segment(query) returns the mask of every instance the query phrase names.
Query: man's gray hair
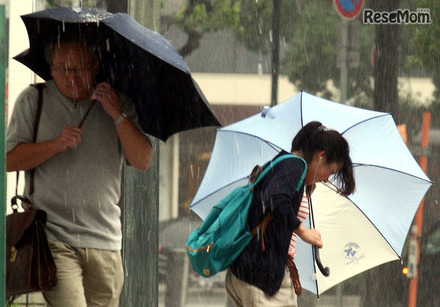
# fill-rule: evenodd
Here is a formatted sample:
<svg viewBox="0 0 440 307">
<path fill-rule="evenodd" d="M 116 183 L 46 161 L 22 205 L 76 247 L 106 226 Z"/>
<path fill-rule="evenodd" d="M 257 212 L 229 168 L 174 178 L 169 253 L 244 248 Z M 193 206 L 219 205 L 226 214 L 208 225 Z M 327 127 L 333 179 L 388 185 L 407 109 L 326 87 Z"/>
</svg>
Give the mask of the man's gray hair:
<svg viewBox="0 0 440 307">
<path fill-rule="evenodd" d="M 45 44 L 45 48 L 44 53 L 46 62 L 50 65 L 52 65 L 51 60 L 52 62 L 52 56 L 55 48 L 59 47 L 64 44 L 78 44 L 78 46 L 84 46 L 84 50 L 92 55 L 94 61 L 97 61 L 99 64 L 99 46 L 97 42 L 92 40 L 91 38 L 84 35 L 80 36 L 81 35 L 68 35 L 66 34 L 62 36 L 58 36 L 54 39 L 50 40 Z"/>
</svg>

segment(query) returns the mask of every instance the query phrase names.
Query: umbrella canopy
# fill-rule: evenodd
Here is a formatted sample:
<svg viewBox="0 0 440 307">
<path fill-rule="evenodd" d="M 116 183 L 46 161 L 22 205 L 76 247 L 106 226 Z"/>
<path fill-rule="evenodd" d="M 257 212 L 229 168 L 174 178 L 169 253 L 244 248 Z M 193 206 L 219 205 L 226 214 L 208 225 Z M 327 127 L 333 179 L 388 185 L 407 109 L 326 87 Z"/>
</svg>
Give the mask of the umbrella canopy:
<svg viewBox="0 0 440 307">
<path fill-rule="evenodd" d="M 338 130 L 349 143 L 357 190 L 347 198 L 337 193 L 337 181 L 326 185 L 319 183 L 312 196 L 314 222 L 317 229 L 321 232 L 324 244 L 321 250 L 321 261 L 330 268 L 330 277 L 324 277 L 318 272 L 314 263 L 312 247 L 298 239 L 297 244 L 297 255 L 296 262 L 303 287 L 317 294 L 321 293 L 338 283 L 365 270 L 386 262 L 400 258 L 405 240 L 414 215 L 422 198 L 432 183 L 415 161 L 402 139 L 390 114 L 357 108 L 333 102 L 303 92 L 272 108 L 266 108 L 263 112 L 218 130 L 212 156 L 203 180 L 190 208 L 204 219 L 213 205 L 238 186 L 246 183 L 248 175 L 256 164 L 261 165 L 272 158 L 282 149 L 290 152 L 292 140 L 299 130 L 310 121 L 320 121 L 330 129 Z M 304 223 L 305 227 L 310 227 L 311 222 L 309 218 Z"/>
<path fill-rule="evenodd" d="M 99 9 L 82 7 L 78 8 L 66 7 L 59 7 L 22 16 L 27 30 L 31 47 L 14 58 L 28 67 L 46 81 L 52 78 L 50 72 L 50 66 L 45 59 L 45 45 L 49 41 L 70 33 L 80 33 L 98 44 L 100 61 L 100 69 L 98 81 L 105 81 L 111 84 L 114 88 L 128 96 L 136 104 L 140 125 L 145 132 L 165 141 L 168 137 L 177 132 L 199 127 L 210 126 L 220 126 L 219 122 L 199 87 L 192 77 L 186 64 L 176 49 L 161 35 L 142 26 L 127 14 L 123 13 L 112 14 Z"/>
</svg>

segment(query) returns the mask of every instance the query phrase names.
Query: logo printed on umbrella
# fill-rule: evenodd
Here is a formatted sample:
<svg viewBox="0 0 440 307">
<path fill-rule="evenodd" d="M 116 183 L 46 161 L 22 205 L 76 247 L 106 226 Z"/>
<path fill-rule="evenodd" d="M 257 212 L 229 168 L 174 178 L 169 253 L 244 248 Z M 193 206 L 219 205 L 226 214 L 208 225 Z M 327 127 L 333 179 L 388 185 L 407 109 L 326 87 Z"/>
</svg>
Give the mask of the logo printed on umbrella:
<svg viewBox="0 0 440 307">
<path fill-rule="evenodd" d="M 344 246 L 344 250 L 343 250 L 345 257 L 345 259 L 348 261 L 344 264 L 347 265 L 359 262 L 361 259 L 365 258 L 365 254 L 360 254 L 361 250 L 358 244 L 353 242 L 350 242 Z"/>
</svg>

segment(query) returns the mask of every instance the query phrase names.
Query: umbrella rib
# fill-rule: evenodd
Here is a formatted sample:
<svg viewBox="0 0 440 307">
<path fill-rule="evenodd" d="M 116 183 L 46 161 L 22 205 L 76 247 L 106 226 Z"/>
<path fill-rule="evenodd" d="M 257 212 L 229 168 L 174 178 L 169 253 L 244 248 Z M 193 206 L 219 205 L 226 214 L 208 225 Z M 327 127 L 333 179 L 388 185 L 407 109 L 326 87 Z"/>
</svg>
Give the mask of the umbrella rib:
<svg viewBox="0 0 440 307">
<path fill-rule="evenodd" d="M 266 140 L 259 136 L 251 134 L 251 133 L 239 131 L 231 130 L 223 130 L 222 128 L 218 130 L 222 132 L 227 132 L 236 134 L 240 134 L 249 136 L 260 140 L 267 144 L 275 150 L 279 152 L 283 149 L 282 148 L 275 144 Z"/>
<path fill-rule="evenodd" d="M 206 199 L 215 194 L 220 190 L 232 185 L 233 185 L 238 182 L 246 178 L 247 177 L 242 177 L 228 184 L 223 186 L 199 200 L 197 202 L 190 205 L 189 208 L 191 208 L 195 206 Z"/>
<path fill-rule="evenodd" d="M 387 170 L 405 175 L 424 181 L 428 183 L 432 184 L 434 183 L 430 180 L 427 180 L 423 178 L 417 177 L 419 176 L 414 175 L 398 170 L 382 166 L 371 164 L 357 163 L 353 163 L 353 167 L 359 167 L 363 166 L 379 168 L 382 169 Z"/>
<path fill-rule="evenodd" d="M 355 124 L 349 127 L 342 132 L 341 131 L 341 135 L 343 135 L 348 131 L 353 128 L 362 124 L 368 121 L 370 121 L 378 118 L 387 116 L 391 116 L 391 114 L 390 113 L 386 113 L 384 114 L 383 114 L 366 119 L 362 121 L 358 122 Z"/>
</svg>

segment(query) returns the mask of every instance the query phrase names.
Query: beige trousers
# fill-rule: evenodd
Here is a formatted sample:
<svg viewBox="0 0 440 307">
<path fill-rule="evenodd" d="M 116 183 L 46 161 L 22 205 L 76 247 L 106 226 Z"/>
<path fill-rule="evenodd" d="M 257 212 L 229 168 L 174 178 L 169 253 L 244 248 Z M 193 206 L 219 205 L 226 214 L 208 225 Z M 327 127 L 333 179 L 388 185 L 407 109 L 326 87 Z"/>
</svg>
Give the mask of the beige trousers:
<svg viewBox="0 0 440 307">
<path fill-rule="evenodd" d="M 262 306 L 293 307 L 297 307 L 297 297 L 294 290 L 287 267 L 286 268 L 286 272 L 283 279 L 281 287 L 272 297 L 268 295 L 258 288 L 238 279 L 229 269 L 227 273 L 225 283 L 226 290 L 229 296 L 236 306 L 253 307 Z"/>
<path fill-rule="evenodd" d="M 58 307 L 89 307 L 94 306 L 111 307 L 115 307 L 119 306 L 119 299 L 122 289 L 124 279 L 121 252 L 119 251 L 114 251 L 85 248 L 74 248 L 62 242 L 49 240 L 49 244 L 51 248 L 57 269 L 57 275 L 58 281 L 55 287 L 49 291 L 43 293 L 44 296 L 49 306 Z"/>
</svg>

